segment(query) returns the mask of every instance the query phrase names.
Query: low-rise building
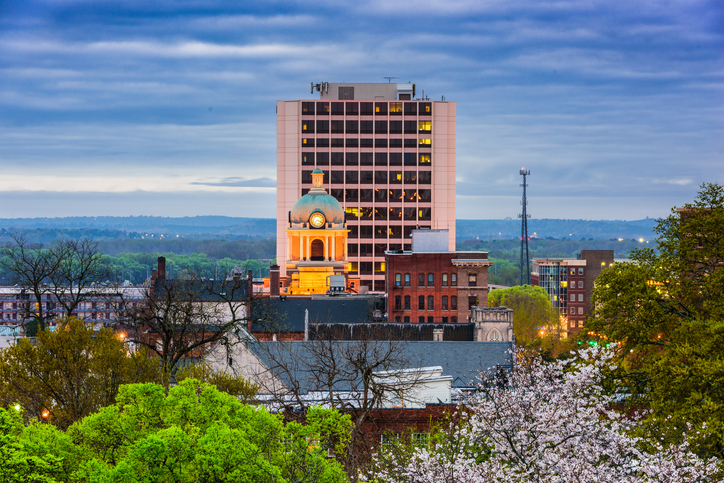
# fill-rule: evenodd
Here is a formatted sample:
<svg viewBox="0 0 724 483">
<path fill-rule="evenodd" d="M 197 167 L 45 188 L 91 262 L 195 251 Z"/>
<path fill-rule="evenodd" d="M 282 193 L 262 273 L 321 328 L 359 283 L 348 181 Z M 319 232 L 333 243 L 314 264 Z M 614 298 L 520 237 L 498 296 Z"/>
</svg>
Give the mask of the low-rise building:
<svg viewBox="0 0 724 483">
<path fill-rule="evenodd" d="M 488 291 L 488 268 L 493 264 L 488 259 L 488 252 L 476 251 L 448 251 L 448 230 L 413 230 L 411 251 L 387 251 L 386 256 L 388 304 L 388 320 L 392 322 L 440 323 L 470 322 L 471 307 L 486 307 Z"/>
</svg>

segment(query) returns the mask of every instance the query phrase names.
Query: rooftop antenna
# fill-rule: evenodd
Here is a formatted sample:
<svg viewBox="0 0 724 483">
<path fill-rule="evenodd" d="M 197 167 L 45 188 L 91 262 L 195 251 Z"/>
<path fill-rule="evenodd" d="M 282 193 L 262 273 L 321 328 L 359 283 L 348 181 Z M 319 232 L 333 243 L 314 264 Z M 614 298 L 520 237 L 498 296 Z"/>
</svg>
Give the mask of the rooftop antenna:
<svg viewBox="0 0 724 483">
<path fill-rule="evenodd" d="M 386 76 L 382 77 L 388 80 L 388 83 L 391 83 L 391 80 L 394 79 L 399 79 L 399 77 Z"/>
<path fill-rule="evenodd" d="M 520 266 L 520 285 L 526 284 L 530 285 L 531 279 L 529 260 L 527 219 L 531 217 L 531 215 L 527 214 L 527 203 L 526 190 L 527 186 L 526 179 L 529 174 L 530 176 L 530 170 L 526 170 L 525 168 L 521 168 L 520 173 L 523 177 L 523 184 L 519 185 L 523 188 L 522 202 L 521 200 L 522 209 L 522 213 L 517 216 L 521 219 L 521 243 Z M 524 268 L 527 274 L 524 279 Z"/>
</svg>

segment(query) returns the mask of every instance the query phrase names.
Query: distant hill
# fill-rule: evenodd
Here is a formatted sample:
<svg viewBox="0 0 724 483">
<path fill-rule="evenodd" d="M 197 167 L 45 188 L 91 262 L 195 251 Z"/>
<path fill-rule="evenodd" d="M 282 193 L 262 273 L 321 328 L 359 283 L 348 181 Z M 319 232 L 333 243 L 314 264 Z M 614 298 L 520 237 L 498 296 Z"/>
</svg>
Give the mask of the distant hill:
<svg viewBox="0 0 724 483">
<path fill-rule="evenodd" d="M 633 239 L 644 238 L 650 240 L 653 236 L 653 227 L 657 224 L 657 219 L 648 218 L 641 220 L 630 221 L 616 220 L 580 220 L 558 219 L 529 219 L 528 224 L 528 237 L 547 238 L 567 238 L 579 239 L 583 238 L 604 239 L 618 238 Z M 521 234 L 521 220 L 456 220 L 456 236 L 458 240 L 482 239 L 486 240 L 520 238 Z"/>
<path fill-rule="evenodd" d="M 76 237 L 84 236 L 95 239 L 151 239 L 175 237 L 199 239 L 214 238 L 229 239 L 276 238 L 276 224 L 274 219 L 215 216 L 202 216 L 177 218 L 144 216 L 132 217 L 109 217 L 26 218 L 0 219 L 0 241 L 8 240 L 6 234 L 24 230 L 31 238 L 46 242 L 59 236 Z M 647 218 L 634 221 L 602 220 L 530 219 L 528 226 L 529 236 L 541 238 L 590 238 L 599 239 L 622 238 L 652 238 L 652 229 L 656 223 L 655 219 Z M 520 220 L 456 220 L 457 240 L 484 239 L 485 240 L 520 238 Z"/>
</svg>

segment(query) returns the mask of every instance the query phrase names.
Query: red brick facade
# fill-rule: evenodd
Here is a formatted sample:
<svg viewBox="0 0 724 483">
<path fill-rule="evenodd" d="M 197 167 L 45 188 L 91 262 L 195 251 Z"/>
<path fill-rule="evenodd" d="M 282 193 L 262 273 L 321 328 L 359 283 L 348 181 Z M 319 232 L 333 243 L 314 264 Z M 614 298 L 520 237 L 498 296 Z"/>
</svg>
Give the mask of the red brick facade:
<svg viewBox="0 0 724 483">
<path fill-rule="evenodd" d="M 390 322 L 430 323 L 469 322 L 471 306 L 487 307 L 488 277 L 488 269 L 487 252 L 444 252 L 440 253 L 410 252 L 396 253 L 388 252 L 386 257 L 387 267 L 388 318 Z"/>
</svg>

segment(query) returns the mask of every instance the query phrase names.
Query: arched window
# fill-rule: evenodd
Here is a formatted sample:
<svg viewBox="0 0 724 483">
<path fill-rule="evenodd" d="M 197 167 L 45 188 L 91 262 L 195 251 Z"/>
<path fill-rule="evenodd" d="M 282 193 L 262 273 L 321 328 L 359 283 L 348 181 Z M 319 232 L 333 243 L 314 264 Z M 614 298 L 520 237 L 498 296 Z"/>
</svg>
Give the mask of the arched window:
<svg viewBox="0 0 724 483">
<path fill-rule="evenodd" d="M 324 261 L 324 242 L 320 239 L 316 239 L 311 242 L 311 261 Z"/>
<path fill-rule="evenodd" d="M 501 341 L 502 337 L 500 333 L 497 329 L 492 329 L 488 334 L 488 340 L 491 341 Z"/>
</svg>

